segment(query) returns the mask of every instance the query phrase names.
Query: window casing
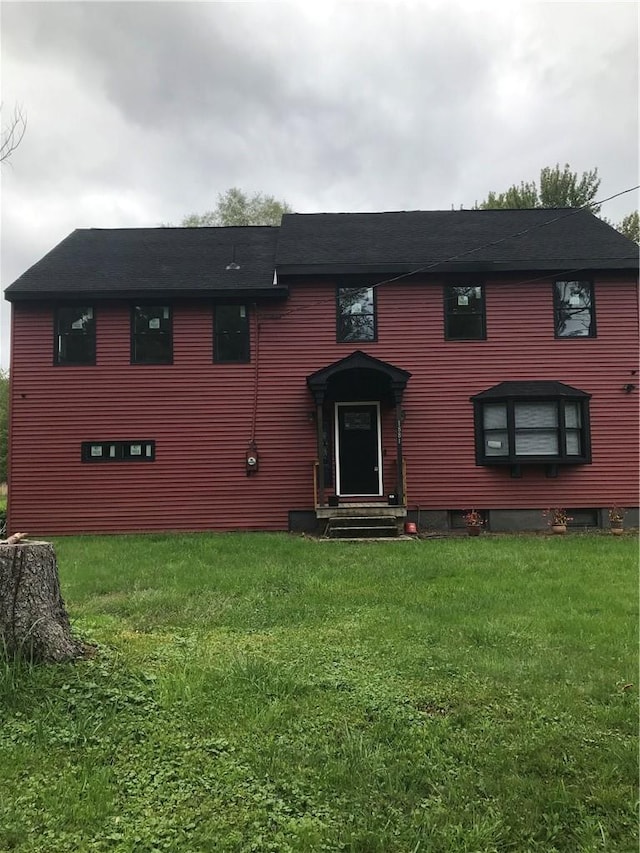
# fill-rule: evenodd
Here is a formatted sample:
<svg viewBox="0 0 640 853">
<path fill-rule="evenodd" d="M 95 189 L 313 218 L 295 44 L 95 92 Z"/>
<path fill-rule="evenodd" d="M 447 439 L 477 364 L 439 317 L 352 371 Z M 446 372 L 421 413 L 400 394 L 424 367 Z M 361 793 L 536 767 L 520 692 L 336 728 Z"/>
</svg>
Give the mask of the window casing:
<svg viewBox="0 0 640 853">
<path fill-rule="evenodd" d="M 445 329 L 445 340 L 484 340 L 486 336 L 486 323 L 484 285 L 475 283 L 460 285 L 446 285 L 444 289 Z"/>
<path fill-rule="evenodd" d="M 169 305 L 143 304 L 133 306 L 131 321 L 131 363 L 136 364 L 170 364 L 173 360 L 172 322 L 172 309 Z"/>
<path fill-rule="evenodd" d="M 250 361 L 250 338 L 249 315 L 248 307 L 243 304 L 231 304 L 229 305 L 215 305 L 214 310 L 214 361 L 224 363 L 245 363 Z"/>
<path fill-rule="evenodd" d="M 93 306 L 82 305 L 56 307 L 54 321 L 54 364 L 65 366 L 94 365 L 96 361 L 96 337 L 95 314 Z"/>
<path fill-rule="evenodd" d="M 364 286 L 360 287 L 337 287 L 337 330 L 336 334 L 338 342 L 358 342 L 375 341 L 377 337 L 376 310 L 375 288 L 371 286 Z"/>
<path fill-rule="evenodd" d="M 592 283 L 587 281 L 556 280 L 554 284 L 554 312 L 555 338 L 561 338 L 596 337 L 595 309 Z"/>
<path fill-rule="evenodd" d="M 155 440 L 140 440 L 138 441 L 116 441 L 82 442 L 81 447 L 81 461 L 87 463 L 132 462 L 155 462 Z"/>
<path fill-rule="evenodd" d="M 486 392 L 473 398 L 475 413 L 476 453 L 476 464 L 480 465 L 571 464 L 583 464 L 591 462 L 589 410 L 589 395 L 574 388 L 575 393 L 543 397 L 520 395 L 497 397 Z"/>
</svg>

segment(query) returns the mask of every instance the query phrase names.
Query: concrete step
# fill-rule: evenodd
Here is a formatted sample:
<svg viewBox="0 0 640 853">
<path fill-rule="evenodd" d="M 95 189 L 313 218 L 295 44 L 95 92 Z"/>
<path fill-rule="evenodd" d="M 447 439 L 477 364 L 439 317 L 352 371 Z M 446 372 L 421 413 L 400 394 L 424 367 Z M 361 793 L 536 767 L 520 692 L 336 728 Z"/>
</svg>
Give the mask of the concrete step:
<svg viewBox="0 0 640 853">
<path fill-rule="evenodd" d="M 351 517 L 334 517 L 329 519 L 325 531 L 325 536 L 332 538 L 390 538 L 399 536 L 398 522 L 394 516 L 353 516 Z"/>
</svg>

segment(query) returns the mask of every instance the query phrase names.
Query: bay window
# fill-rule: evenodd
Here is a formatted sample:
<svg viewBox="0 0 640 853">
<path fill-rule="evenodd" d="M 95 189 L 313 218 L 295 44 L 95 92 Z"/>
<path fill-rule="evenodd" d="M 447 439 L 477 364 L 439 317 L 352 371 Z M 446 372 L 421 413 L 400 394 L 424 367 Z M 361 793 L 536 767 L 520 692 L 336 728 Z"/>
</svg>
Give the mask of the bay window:
<svg viewBox="0 0 640 853">
<path fill-rule="evenodd" d="M 476 449 L 476 465 L 564 464 L 587 463 L 591 461 L 590 447 L 588 394 L 559 382 L 504 382 L 472 397 L 475 413 Z"/>
</svg>

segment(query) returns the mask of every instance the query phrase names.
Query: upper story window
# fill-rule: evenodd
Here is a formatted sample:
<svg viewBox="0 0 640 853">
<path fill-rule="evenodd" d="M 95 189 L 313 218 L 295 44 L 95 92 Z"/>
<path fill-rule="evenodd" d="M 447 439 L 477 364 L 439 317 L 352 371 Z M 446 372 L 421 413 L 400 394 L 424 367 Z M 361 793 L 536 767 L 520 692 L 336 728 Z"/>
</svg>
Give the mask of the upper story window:
<svg viewBox="0 0 640 853">
<path fill-rule="evenodd" d="M 250 358 L 250 335 L 248 310 L 246 305 L 217 305 L 214 309 L 214 361 L 218 362 L 237 363 L 248 362 Z"/>
<path fill-rule="evenodd" d="M 483 285 L 474 284 L 472 285 L 451 285 L 445 286 L 445 339 L 450 340 L 482 340 L 486 338 L 485 304 Z"/>
<path fill-rule="evenodd" d="M 337 342 L 375 341 L 377 333 L 376 325 L 375 298 L 375 292 L 372 286 L 366 287 L 338 287 L 337 294 Z"/>
<path fill-rule="evenodd" d="M 590 446 L 588 394 L 559 382 L 504 382 L 472 398 L 475 410 L 476 438 L 476 461 L 478 465 L 511 464 L 571 464 L 591 462 Z"/>
<path fill-rule="evenodd" d="M 56 309 L 54 323 L 55 327 L 54 338 L 55 342 L 54 353 L 54 363 L 58 365 L 93 365 L 96 361 L 96 332 L 94 310 L 93 306 L 60 306 Z"/>
<path fill-rule="evenodd" d="M 592 283 L 585 281 L 573 281 L 557 280 L 554 285 L 554 303 L 555 337 L 596 337 L 595 318 Z"/>
<path fill-rule="evenodd" d="M 131 353 L 131 362 L 142 364 L 163 364 L 172 363 L 173 359 L 172 324 L 172 311 L 169 305 L 137 305 L 132 308 Z"/>
</svg>

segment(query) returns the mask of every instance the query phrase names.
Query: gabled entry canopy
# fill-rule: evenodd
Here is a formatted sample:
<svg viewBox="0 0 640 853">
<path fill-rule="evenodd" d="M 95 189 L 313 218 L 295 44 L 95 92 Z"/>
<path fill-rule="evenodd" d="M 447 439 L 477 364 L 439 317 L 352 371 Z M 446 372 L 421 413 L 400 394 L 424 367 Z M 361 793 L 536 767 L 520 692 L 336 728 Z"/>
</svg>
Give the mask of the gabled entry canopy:
<svg viewBox="0 0 640 853">
<path fill-rule="evenodd" d="M 358 350 L 350 355 L 325 367 L 307 377 L 307 384 L 317 405 L 327 401 L 336 401 L 347 400 L 352 401 L 378 399 L 397 405 L 401 402 L 406 385 L 411 373 Z"/>
</svg>

